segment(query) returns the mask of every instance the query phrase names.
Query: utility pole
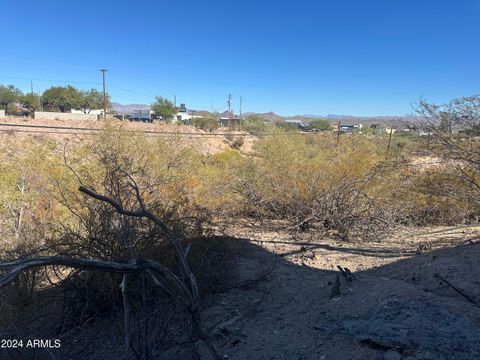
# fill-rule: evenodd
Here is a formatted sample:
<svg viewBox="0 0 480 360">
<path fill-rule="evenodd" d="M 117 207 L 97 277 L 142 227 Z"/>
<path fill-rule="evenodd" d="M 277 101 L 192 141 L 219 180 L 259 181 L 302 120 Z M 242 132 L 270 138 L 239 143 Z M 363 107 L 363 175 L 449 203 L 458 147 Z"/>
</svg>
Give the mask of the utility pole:
<svg viewBox="0 0 480 360">
<path fill-rule="evenodd" d="M 337 130 L 337 146 L 339 145 L 340 139 L 341 123 L 342 122 L 338 121 Z"/>
<path fill-rule="evenodd" d="M 243 99 L 242 96 L 240 96 L 239 111 L 240 124 L 240 128 L 242 128 L 242 103 Z"/>
<path fill-rule="evenodd" d="M 42 107 L 41 102 L 40 95 L 38 95 L 34 94 L 33 80 L 32 82 L 32 79 L 30 84 L 31 86 L 31 94 L 36 98 L 37 106 L 37 111 L 39 110 L 43 110 Z"/>
<path fill-rule="evenodd" d="M 174 107 L 176 107 L 176 95 L 174 95 Z"/>
<path fill-rule="evenodd" d="M 231 100 L 232 96 L 230 93 L 228 96 L 228 126 L 229 130 L 231 127 L 231 121 L 232 117 L 231 108 Z"/>
<path fill-rule="evenodd" d="M 388 160 L 389 150 L 390 150 L 391 140 L 393 132 L 393 128 L 390 128 L 389 131 L 389 136 L 387 148 L 386 153 L 386 160 Z"/>
<path fill-rule="evenodd" d="M 102 72 L 103 80 L 103 89 L 104 107 L 104 120 L 106 120 L 106 103 L 107 103 L 106 99 L 106 95 L 105 78 L 105 74 L 108 70 L 109 69 L 102 68 L 102 69 L 98 70 Z"/>
</svg>

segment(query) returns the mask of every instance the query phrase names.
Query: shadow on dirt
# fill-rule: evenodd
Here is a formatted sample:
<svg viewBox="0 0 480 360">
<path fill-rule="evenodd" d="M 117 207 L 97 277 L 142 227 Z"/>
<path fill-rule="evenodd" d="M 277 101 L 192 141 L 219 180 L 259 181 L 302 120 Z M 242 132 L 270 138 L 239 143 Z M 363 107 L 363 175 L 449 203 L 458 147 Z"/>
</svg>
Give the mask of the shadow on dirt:
<svg viewBox="0 0 480 360">
<path fill-rule="evenodd" d="M 319 249 L 362 256 L 391 257 L 400 256 L 395 249 L 380 251 L 343 246 L 339 247 L 326 244 L 296 243 L 297 249 L 278 255 L 248 240 L 229 237 L 213 237 L 208 240 L 208 246 L 193 244 L 190 257 L 199 277 L 205 300 L 204 318 L 207 328 L 214 333 L 216 345 L 227 359 L 469 359 L 480 358 L 480 309 L 434 275 L 438 274 L 480 302 L 480 285 L 478 273 L 480 262 L 480 244 L 474 244 L 418 254 L 413 251 L 403 252 L 401 256 L 412 256 L 384 266 L 354 273 L 354 280 L 348 281 L 339 271 L 319 269 L 295 264 L 287 259 L 290 255 Z M 116 359 L 121 354 L 122 340 L 121 332 L 109 338 L 110 329 L 99 322 L 89 324 L 65 337 L 61 348 L 35 352 L 35 359 Z M 16 358 L 32 359 L 31 353 L 16 351 Z M 202 359 L 209 359 L 206 349 L 201 348 Z M 4 359 L 7 352 L 0 348 L 0 359 Z M 88 355 L 83 349 L 85 345 L 93 349 Z"/>
<path fill-rule="evenodd" d="M 237 246 L 241 250 L 226 270 L 237 275 L 234 284 L 250 284 L 247 288 L 233 285 L 230 290 L 209 298 L 211 304 L 206 313 L 209 324 L 218 323 L 219 319 L 239 319 L 235 324 L 226 326 L 218 340 L 219 348 L 231 359 L 480 359 L 480 309 L 437 277 L 437 273 L 473 298 L 480 301 L 480 285 L 478 275 L 480 260 L 480 245 L 472 244 L 420 254 L 409 252 L 401 254 L 413 256 L 387 265 L 355 273 L 353 281 L 347 281 L 339 271 L 323 270 L 293 264 L 284 258 L 292 253 L 315 250 L 315 245 L 298 243 L 300 249 L 278 256 L 246 240 L 229 239 L 243 244 Z M 320 245 L 324 249 L 368 256 L 386 256 L 383 252 L 372 254 L 346 246 L 338 247 Z M 268 272 L 272 273 L 265 279 L 261 277 Z M 254 306 L 256 298 L 261 304 Z M 337 275 L 341 281 L 336 284 Z M 251 280 L 261 278 L 258 282 Z"/>
</svg>

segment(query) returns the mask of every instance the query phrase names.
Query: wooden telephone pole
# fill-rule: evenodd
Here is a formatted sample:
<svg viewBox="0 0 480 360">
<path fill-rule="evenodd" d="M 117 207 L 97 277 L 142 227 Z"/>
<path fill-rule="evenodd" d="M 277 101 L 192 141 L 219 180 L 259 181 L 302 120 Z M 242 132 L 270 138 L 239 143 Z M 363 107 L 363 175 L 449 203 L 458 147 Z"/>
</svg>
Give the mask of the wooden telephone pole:
<svg viewBox="0 0 480 360">
<path fill-rule="evenodd" d="M 388 160 L 389 150 L 390 150 L 391 142 L 393 131 L 395 129 L 391 128 L 390 128 L 387 148 L 386 153 L 386 160 Z"/>
<path fill-rule="evenodd" d="M 105 78 L 105 74 L 108 70 L 109 69 L 102 68 L 102 69 L 98 70 L 102 72 L 103 82 L 103 89 L 104 111 L 104 120 L 106 120 L 106 103 L 107 105 L 106 97 L 106 93 Z"/>
<path fill-rule="evenodd" d="M 338 121 L 337 130 L 337 146 L 339 145 L 340 141 L 340 135 L 341 127 L 341 123 L 342 122 Z"/>
<path fill-rule="evenodd" d="M 231 108 L 231 102 L 232 96 L 230 93 L 228 96 L 228 127 L 230 130 L 231 126 L 232 117 Z"/>
</svg>

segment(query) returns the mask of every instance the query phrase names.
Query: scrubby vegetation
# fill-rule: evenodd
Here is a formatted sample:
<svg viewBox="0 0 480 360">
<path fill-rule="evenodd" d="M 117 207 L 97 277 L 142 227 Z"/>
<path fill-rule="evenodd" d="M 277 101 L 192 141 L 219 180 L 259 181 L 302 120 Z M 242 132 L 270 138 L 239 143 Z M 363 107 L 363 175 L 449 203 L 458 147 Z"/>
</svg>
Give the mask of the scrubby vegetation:
<svg viewBox="0 0 480 360">
<path fill-rule="evenodd" d="M 193 125 L 203 130 L 213 131 L 219 127 L 217 119 L 211 116 L 201 116 L 203 117 L 198 117 L 193 119 Z"/>
<path fill-rule="evenodd" d="M 3 236 L 6 246 L 1 247 L 6 257 L 17 257 L 46 244 L 68 243 L 79 252 L 76 240 L 92 238 L 101 245 L 106 242 L 105 236 L 113 235 L 104 223 L 113 216 L 108 207 L 86 200 L 77 190 L 79 183 L 110 195 L 113 191 L 120 202 L 128 206 L 132 200 L 132 189 L 120 184 L 124 178 L 131 178 L 142 191 L 142 197 L 147 205 L 177 232 L 188 238 L 203 235 L 210 220 L 233 216 L 286 220 L 295 228 L 304 231 L 314 228 L 336 232 L 343 239 L 371 239 L 376 231 L 392 229 L 396 225 L 452 224 L 478 216 L 478 206 L 472 195 L 476 190 L 468 169 L 461 169 L 448 162 L 433 165 L 410 162 L 416 146 L 424 145 L 401 138 L 390 153 L 388 162 L 385 161 L 386 139 L 378 137 L 347 136 L 339 142 L 330 134 L 295 135 L 281 132 L 258 141 L 253 152 L 246 155 L 234 149 L 208 157 L 197 153 L 181 139 L 160 140 L 131 135 L 113 128 L 106 128 L 102 134 L 82 142 L 62 144 L 41 138 L 20 140 L 12 137 L 2 145 L 1 178 L 1 216 Z M 133 231 L 132 239 L 156 249 L 155 243 L 141 239 L 151 237 L 143 224 Z M 124 254 L 115 257 L 109 249 L 108 256 L 117 260 Z"/>
<path fill-rule="evenodd" d="M 312 119 L 309 124 L 312 129 L 316 129 L 321 131 L 330 130 L 331 130 L 332 127 L 329 120 L 325 119 Z"/>
<path fill-rule="evenodd" d="M 209 234 L 231 218 L 282 221 L 294 231 L 314 231 L 335 236 L 345 241 L 382 241 L 395 227 L 409 225 L 444 225 L 470 221 L 480 215 L 478 200 L 477 140 L 473 138 L 456 138 L 439 131 L 434 149 L 426 151 L 424 142 L 406 137 L 395 137 L 387 156 L 388 138 L 353 135 L 338 138 L 329 133 L 303 134 L 275 130 L 274 135 L 261 138 L 249 154 L 233 149 L 210 156 L 199 154 L 182 138 L 157 139 L 125 132 L 112 125 L 107 125 L 102 133 L 80 141 L 59 142 L 42 138 L 18 138 L 13 135 L 6 136 L 0 150 L 0 217 L 2 244 L 0 257 L 4 260 L 43 256 L 60 256 L 120 263 L 146 258 L 162 265 L 190 286 L 182 258 L 187 255 L 199 280 L 201 292 L 211 290 L 201 277 L 210 274 L 208 266 L 219 266 L 206 259 L 205 246 L 229 248 L 225 243 L 213 243 Z M 49 331 L 64 333 L 75 326 L 102 317 L 120 318 L 122 304 L 130 297 L 132 322 L 136 330 L 129 341 L 140 358 L 177 347 L 192 348 L 201 332 L 194 333 L 196 310 L 189 306 L 178 306 L 176 295 L 172 297 L 171 282 L 151 281 L 148 272 L 129 275 L 132 284 L 126 296 L 117 286 L 127 280 L 118 274 L 96 274 L 59 265 L 52 268 L 33 268 L 21 274 L 18 281 L 1 294 L 2 328 L 23 321 L 25 333 L 33 334 L 46 323 L 18 314 L 32 305 L 31 298 L 51 316 Z M 186 253 L 179 257 L 168 231 L 176 234 Z M 111 203 L 78 191 L 79 186 L 110 199 Z M 152 217 L 135 215 L 139 210 L 153 214 L 165 224 L 165 229 Z M 263 130 L 263 125 L 252 120 L 248 122 L 252 132 Z M 39 293 L 56 298 L 54 302 L 45 303 L 38 300 Z M 175 331 L 161 335 L 171 321 L 176 324 Z M 185 318 L 180 308 L 190 311 L 192 320 L 185 325 Z M 442 160 L 431 163 L 434 154 Z M 158 307 L 165 307 L 166 311 L 158 312 Z"/>
</svg>

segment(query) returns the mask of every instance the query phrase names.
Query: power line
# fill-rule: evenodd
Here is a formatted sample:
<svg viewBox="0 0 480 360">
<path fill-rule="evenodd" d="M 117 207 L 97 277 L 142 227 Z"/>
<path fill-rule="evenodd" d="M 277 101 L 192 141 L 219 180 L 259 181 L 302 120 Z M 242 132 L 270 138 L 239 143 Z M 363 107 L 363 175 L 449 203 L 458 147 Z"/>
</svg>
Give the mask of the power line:
<svg viewBox="0 0 480 360">
<path fill-rule="evenodd" d="M 155 96 L 153 95 L 140 92 L 127 89 L 118 86 L 113 84 L 110 84 L 110 87 L 129 93 L 139 95 L 144 96 L 148 98 L 155 98 Z"/>
<path fill-rule="evenodd" d="M 114 84 L 110 84 L 109 87 L 116 89 L 125 93 L 137 95 L 138 96 L 133 96 L 133 97 L 129 95 L 128 98 L 132 98 L 137 100 L 140 101 L 147 101 L 152 102 L 156 97 L 156 95 L 149 94 L 141 92 L 131 90 L 121 87 L 118 86 Z M 207 106 L 207 105 L 192 104 L 188 104 L 189 108 L 194 107 L 198 109 L 210 109 L 210 110 L 215 112 L 219 112 L 219 109 L 215 107 L 211 104 Z M 118 95 L 114 97 L 116 98 L 120 97 L 126 99 L 127 99 L 127 96 Z M 174 103 L 176 100 L 176 95 L 174 95 Z"/>
<path fill-rule="evenodd" d="M 56 134 L 63 135 L 61 134 L 70 135 L 95 135 L 95 133 L 82 132 L 62 131 L 46 131 L 40 130 L 40 131 L 21 129 L 0 129 L 0 132 L 9 133 L 15 132 L 16 133 L 20 133 L 41 134 Z"/>
<path fill-rule="evenodd" d="M 68 130 L 86 131 L 95 132 L 102 132 L 103 129 L 80 127 L 72 127 L 49 125 L 36 125 L 18 124 L 0 123 L 0 127 L 18 127 L 22 128 L 43 129 Z M 148 134 L 171 135 L 183 135 L 194 136 L 198 137 L 205 136 L 211 137 L 226 136 L 226 134 L 222 133 L 201 133 L 179 132 L 156 131 L 150 130 L 122 130 L 128 133 Z M 234 133 L 230 133 L 230 135 L 247 136 L 256 136 L 251 134 Z M 112 130 L 115 131 L 121 131 L 119 130 Z"/>
<path fill-rule="evenodd" d="M 315 135 L 315 133 L 285 133 L 281 134 L 271 133 L 266 133 L 255 135 L 247 133 L 200 133 L 164 131 L 144 130 L 113 130 L 116 131 L 122 131 L 133 134 L 147 134 L 158 135 L 175 136 L 200 137 L 222 137 L 229 136 L 252 137 L 275 136 L 298 136 Z M 41 132 L 44 130 L 63 130 L 67 131 L 72 130 L 84 134 L 89 133 L 98 133 L 104 131 L 103 129 L 80 127 L 72 127 L 49 125 L 14 124 L 4 123 L 0 123 L 0 127 L 21 128 L 17 131 L 29 131 L 22 128 L 41 129 L 35 132 Z M 15 131 L 15 129 L 0 129 L 2 131 Z M 55 133 L 61 133 L 60 131 Z"/>
<path fill-rule="evenodd" d="M 17 133 L 40 134 L 47 134 L 70 135 L 87 135 L 92 136 L 100 134 L 94 131 L 67 131 L 39 130 L 17 129 L 0 129 L 0 132 L 7 133 Z M 183 138 L 199 139 L 202 138 L 218 138 L 218 136 L 214 134 L 204 134 L 182 133 L 164 133 L 134 132 L 130 132 L 128 136 L 139 136 L 143 135 L 151 137 L 168 138 L 176 137 L 180 136 Z M 250 134 L 233 134 L 234 136 L 245 137 L 255 137 Z M 222 136 L 226 136 L 224 133 Z"/>
<path fill-rule="evenodd" d="M 31 81 L 42 82 L 46 82 L 66 84 L 83 84 L 101 86 L 103 82 L 93 82 L 59 79 L 36 78 L 2 75 L 0 75 L 0 78 L 10 79 L 21 80 L 25 81 L 24 85 L 31 85 Z M 139 96 L 130 96 L 115 95 L 114 98 L 121 98 L 127 100 L 132 100 L 145 102 L 146 101 L 151 102 L 155 99 L 156 95 L 148 94 L 142 92 L 130 90 L 113 84 L 109 84 L 109 87 L 125 93 L 137 95 Z M 190 107 L 195 107 L 198 109 L 208 109 L 214 112 L 219 112 L 219 109 L 211 105 L 205 106 L 207 105 L 190 104 Z"/>
<path fill-rule="evenodd" d="M 69 84 L 67 83 L 78 84 L 90 84 L 99 85 L 102 83 L 92 82 L 79 81 L 67 80 L 60 80 L 50 79 L 38 78 L 22 77 L 8 76 L 4 75 L 0 75 L 0 78 L 18 79 L 21 80 L 47 82 L 64 83 Z"/>
</svg>

